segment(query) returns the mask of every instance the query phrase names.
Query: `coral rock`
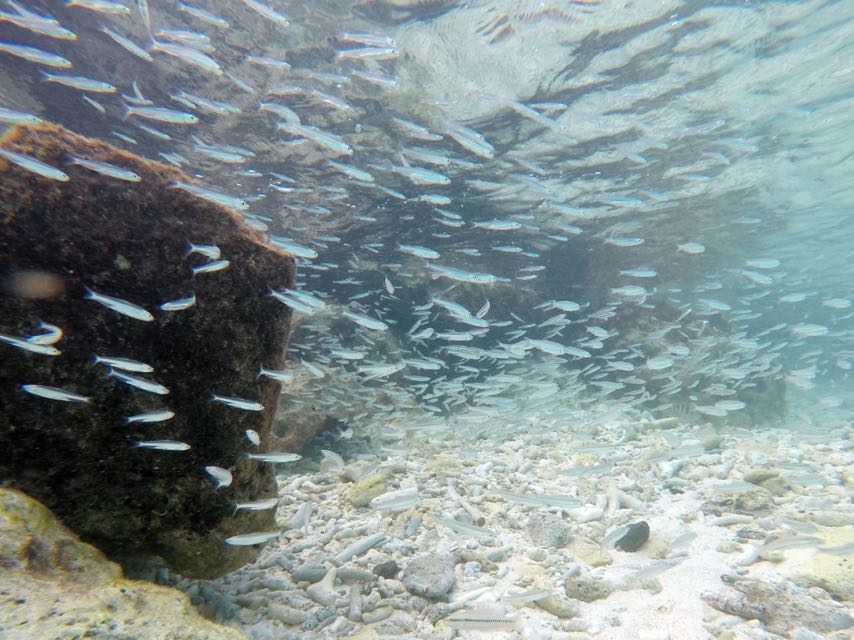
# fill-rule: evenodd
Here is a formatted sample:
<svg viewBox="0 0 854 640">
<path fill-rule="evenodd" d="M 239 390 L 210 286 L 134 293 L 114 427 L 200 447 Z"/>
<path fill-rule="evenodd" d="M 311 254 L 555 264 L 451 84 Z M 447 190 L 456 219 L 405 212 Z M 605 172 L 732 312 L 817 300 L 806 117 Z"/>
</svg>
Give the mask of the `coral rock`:
<svg viewBox="0 0 854 640">
<path fill-rule="evenodd" d="M 834 601 L 821 590 L 800 588 L 785 580 L 774 583 L 755 579 L 724 575 L 721 580 L 741 593 L 735 595 L 712 593 L 705 593 L 700 596 L 707 604 L 720 611 L 747 619 L 756 619 L 762 622 L 771 633 L 787 636 L 793 630 L 803 627 L 818 633 L 828 633 L 853 627 L 854 621 L 846 608 Z"/>
<path fill-rule="evenodd" d="M 257 376 L 258 366 L 282 369 L 291 311 L 269 295 L 269 288 L 294 285 L 295 259 L 271 245 L 236 212 L 169 186 L 190 179 L 173 169 L 47 124 L 36 127 L 13 127 L 0 142 L 4 148 L 31 155 L 70 174 L 69 182 L 54 182 L 0 160 L 0 285 L 6 289 L 0 299 L 0 333 L 22 337 L 37 332 L 40 320 L 61 327 L 65 335 L 56 345 L 62 355 L 51 357 L 0 344 L 0 423 L 0 449 L 12 454 L 0 457 L 0 479 L 45 503 L 77 534 L 124 564 L 141 554 L 163 558 L 171 568 L 188 576 L 212 578 L 232 570 L 256 557 L 259 547 L 235 547 L 222 544 L 231 535 L 274 528 L 273 511 L 234 512 L 233 503 L 273 496 L 276 490 L 272 466 L 247 460 L 246 428 L 255 429 L 266 447 L 281 385 Z M 108 376 L 108 367 L 92 364 L 93 355 L 129 357 L 155 367 L 150 377 L 170 389 L 167 396 L 143 392 Z M 87 288 L 140 305 L 155 317 L 147 323 L 128 317 L 85 298 Z M 133 184 L 66 163 L 70 154 L 129 168 L 143 179 Z M 221 271 L 193 275 L 191 268 L 207 262 L 203 255 L 187 255 L 188 241 L 217 245 L 231 265 Z M 24 393 L 18 386 L 27 383 L 57 387 L 90 397 L 89 403 L 56 402 Z M 265 405 L 263 412 L 243 411 L 211 402 L 212 393 L 251 399 Z M 134 449 L 136 440 L 176 440 L 192 445 L 186 452 Z M 174 411 L 173 419 L 155 424 L 124 423 L 127 416 L 164 408 Z M 229 487 L 217 490 L 203 469 L 208 464 L 229 468 L 235 478 Z M 158 304 L 194 294 L 197 305 L 183 311 L 161 311 Z"/>
<path fill-rule="evenodd" d="M 58 521 L 44 505 L 15 490 L 0 489 L 0 581 L 0 635 L 6 640 L 52 640 L 56 638 L 108 637 L 129 640 L 148 640 L 152 638 L 169 638 L 173 640 L 240 640 L 244 636 L 235 630 L 215 624 L 202 618 L 191 605 L 187 596 L 176 590 L 144 582 L 124 579 L 119 566 L 109 561 L 95 548 L 80 541 Z"/>
<path fill-rule="evenodd" d="M 447 555 L 428 554 L 413 559 L 404 570 L 402 580 L 404 585 L 409 592 L 426 598 L 436 600 L 446 598 L 456 583 L 455 568 L 456 560 L 453 556 Z"/>
</svg>

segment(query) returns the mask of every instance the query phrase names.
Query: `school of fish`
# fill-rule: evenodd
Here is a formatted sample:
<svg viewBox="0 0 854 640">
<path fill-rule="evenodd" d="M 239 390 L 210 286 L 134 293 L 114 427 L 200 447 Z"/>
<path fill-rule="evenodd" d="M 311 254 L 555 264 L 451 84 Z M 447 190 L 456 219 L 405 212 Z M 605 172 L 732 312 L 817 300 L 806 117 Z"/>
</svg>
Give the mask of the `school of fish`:
<svg viewBox="0 0 854 640">
<path fill-rule="evenodd" d="M 639 3 L 644 27 L 612 49 L 584 50 L 581 30 L 561 43 L 567 68 L 552 70 L 558 60 L 534 60 L 495 83 L 488 77 L 486 52 L 481 84 L 466 83 L 471 69 L 438 64 L 460 48 L 498 52 L 526 38 L 534 18 L 563 3 L 491 3 L 507 20 L 491 24 L 477 8 L 458 7 L 430 20 L 373 21 L 352 2 L 322 3 L 340 8 L 341 23 L 322 23 L 308 3 L 244 0 L 240 3 L 74 0 L 49 6 L 6 0 L 0 12 L 0 68 L 24 74 L 52 96 L 38 115 L 2 96 L 0 123 L 30 125 L 49 119 L 142 155 L 180 167 L 195 178 L 170 187 L 233 210 L 298 261 L 298 287 L 268 292 L 298 317 L 285 371 L 268 370 L 259 362 L 259 376 L 280 381 L 290 406 L 315 403 L 348 426 L 393 420 L 404 409 L 426 412 L 453 423 L 459 413 L 485 421 L 496 413 L 606 403 L 618 412 L 688 410 L 706 419 L 725 418 L 749 409 L 748 396 L 777 380 L 807 391 L 826 378 L 844 387 L 854 362 L 851 261 L 821 255 L 854 239 L 836 205 L 852 195 L 846 186 L 829 193 L 824 212 L 768 191 L 766 166 L 779 164 L 767 127 L 812 126 L 817 139 L 851 118 L 815 70 L 815 93 L 774 113 L 747 112 L 752 87 L 739 71 L 740 51 L 722 52 L 716 85 L 702 84 L 708 69 L 694 63 L 696 51 L 708 52 L 725 28 L 710 5 L 682 16 L 668 3 Z M 194 293 L 147 310 L 116 291 L 88 290 L 86 299 L 142 323 L 169 313 L 193 313 Z M 149 365 L 110 353 L 91 355 L 117 381 L 166 398 L 169 392 Z M 795 34 L 811 3 L 746 9 L 755 41 L 784 27 Z M 59 357 L 62 331 L 47 319 L 31 336 L 0 335 L 4 358 L 16 349 Z M 232 263 L 203 238 L 185 238 L 190 251 L 208 260 L 191 269 L 198 278 L 213 278 Z M 50 181 L 69 181 L 64 168 L 0 147 L 3 161 Z M 87 404 L 86 389 L 59 389 L 45 381 L 22 381 L 20 391 L 48 401 Z M 96 158 L 69 157 L 66 161 L 109 180 L 139 182 L 139 174 Z M 805 52 L 790 49 L 755 61 L 772 83 Z M 209 400 L 242 412 L 265 409 L 255 398 L 232 397 L 225 388 Z M 87 46 L 120 58 L 123 72 L 100 76 Z M 178 456 L 193 444 L 152 438 L 132 445 Z M 202 469 L 216 490 L 230 486 L 232 472 L 214 460 Z M 815 159 L 801 175 L 778 166 L 779 179 L 805 185 L 824 168 Z M 592 4 L 575 17 L 602 29 L 610 4 Z M 444 49 L 428 36 L 469 26 L 468 39 Z M 164 407 L 125 419 L 149 424 L 169 420 L 179 408 Z M 298 453 L 251 451 L 250 458 L 274 464 L 296 461 Z M 256 545 L 276 537 L 275 531 L 230 537 L 228 545 Z M 781 209 L 807 232 L 785 244 Z M 744 109 L 718 105 L 716 91 L 727 84 Z M 461 89 L 453 98 L 428 91 L 440 81 Z M 274 499 L 236 505 L 236 511 L 274 508 Z M 664 65 L 662 47 L 671 63 L 648 77 L 634 67 Z M 258 434 L 247 432 L 248 448 L 259 446 Z M 824 45 L 810 38 L 810 57 Z M 639 316 L 654 320 L 634 331 Z M 822 109 L 823 122 L 808 116 Z"/>
</svg>

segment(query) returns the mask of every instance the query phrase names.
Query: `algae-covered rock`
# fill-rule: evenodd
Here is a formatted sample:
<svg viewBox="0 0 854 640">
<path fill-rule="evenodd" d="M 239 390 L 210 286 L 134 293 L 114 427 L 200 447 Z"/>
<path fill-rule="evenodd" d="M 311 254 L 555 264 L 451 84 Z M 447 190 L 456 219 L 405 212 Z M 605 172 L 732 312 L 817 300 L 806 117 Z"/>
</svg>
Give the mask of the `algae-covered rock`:
<svg viewBox="0 0 854 640">
<path fill-rule="evenodd" d="M 382 494 L 386 489 L 385 476 L 381 473 L 372 473 L 356 482 L 350 489 L 350 500 L 354 507 L 366 507 L 372 499 Z"/>
<path fill-rule="evenodd" d="M 745 482 L 736 481 L 716 486 L 710 492 L 709 498 L 703 503 L 701 510 L 706 513 L 719 516 L 725 513 L 733 513 L 754 515 L 767 513 L 773 505 L 772 495 L 767 489 Z"/>
<path fill-rule="evenodd" d="M 547 512 L 535 512 L 529 517 L 527 525 L 527 532 L 532 542 L 537 546 L 542 547 L 555 549 L 563 547 L 571 539 L 571 529 L 568 523 L 563 520 L 560 516 Z"/>
<path fill-rule="evenodd" d="M 124 579 L 118 565 L 109 561 L 95 548 L 82 542 L 57 520 L 44 505 L 15 490 L 0 489 L 0 636 L 6 640 L 53 640 L 57 638 L 110 637 L 125 640 L 149 640 L 153 638 L 168 638 L 172 640 L 241 640 L 244 636 L 235 630 L 215 624 L 202 618 L 191 605 L 187 596 L 177 590 L 140 581 Z"/>
<path fill-rule="evenodd" d="M 450 555 L 426 554 L 415 558 L 404 568 L 402 579 L 403 584 L 409 592 L 432 600 L 445 599 L 456 583 L 455 568 L 456 559 Z"/>
<path fill-rule="evenodd" d="M 564 589 L 566 594 L 569 598 L 586 602 L 591 602 L 602 599 L 607 598 L 614 589 L 614 585 L 606 579 L 598 576 L 586 574 L 567 577 L 564 582 Z"/>
<path fill-rule="evenodd" d="M 222 540 L 232 535 L 274 528 L 273 511 L 234 511 L 232 504 L 276 495 L 272 466 L 247 459 L 246 428 L 259 432 L 262 450 L 270 448 L 270 426 L 280 392 L 280 383 L 258 375 L 258 368 L 282 369 L 291 311 L 269 295 L 269 289 L 294 285 L 295 259 L 267 243 L 263 234 L 247 226 L 238 212 L 174 187 L 176 181 L 193 182 L 180 172 L 51 125 L 11 128 L 0 145 L 62 169 L 71 178 L 65 182 L 52 181 L 0 159 L 0 334 L 22 338 L 40 332 L 40 321 L 60 327 L 64 335 L 54 346 L 62 355 L 43 355 L 0 342 L 0 450 L 0 480 L 43 501 L 76 533 L 122 563 L 142 553 L 163 558 L 172 568 L 188 576 L 213 578 L 252 560 L 260 548 L 226 546 Z M 154 368 L 152 373 L 125 372 L 166 386 L 168 395 L 146 392 L 111 376 L 107 365 L 92 363 L 94 355 L 140 360 Z M 144 322 L 87 299 L 87 289 L 138 305 L 154 317 Z M 24 393 L 21 384 L 47 385 L 89 397 L 89 402 L 62 402 Z M 137 173 L 139 182 L 119 180 L 67 161 L 75 155 Z M 214 259 L 187 249 L 190 242 L 217 246 L 229 264 L 224 269 L 193 274 L 193 269 Z M 264 411 L 247 411 L 210 401 L 214 393 L 262 403 Z M 190 444 L 190 450 L 174 451 L 134 448 L 135 441 L 170 440 Z M 208 464 L 228 468 L 235 480 L 219 491 L 204 470 Z M 126 417 L 168 408 L 175 416 L 156 423 L 126 422 Z M 196 295 L 193 307 L 167 312 L 158 305 Z"/>
<path fill-rule="evenodd" d="M 853 628 L 854 620 L 845 607 L 834 601 L 824 591 L 803 589 L 785 580 L 774 582 L 736 576 L 724 575 L 720 579 L 739 593 L 704 593 L 700 596 L 709 605 L 722 612 L 751 620 L 760 620 L 769 632 L 789 637 L 791 631 L 802 628 L 819 633 L 827 633 Z"/>
<path fill-rule="evenodd" d="M 536 605 L 542 609 L 561 619 L 568 619 L 578 617 L 581 613 L 581 609 L 578 602 L 557 594 L 553 594 L 547 597 L 537 600 Z"/>
</svg>

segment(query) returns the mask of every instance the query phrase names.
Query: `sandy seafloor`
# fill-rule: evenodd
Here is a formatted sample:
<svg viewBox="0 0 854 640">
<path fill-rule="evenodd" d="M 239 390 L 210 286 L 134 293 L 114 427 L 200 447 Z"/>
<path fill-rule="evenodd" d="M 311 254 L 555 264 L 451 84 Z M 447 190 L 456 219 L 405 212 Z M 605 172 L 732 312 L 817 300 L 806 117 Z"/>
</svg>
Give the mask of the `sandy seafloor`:
<svg viewBox="0 0 854 640">
<path fill-rule="evenodd" d="M 834 424 L 820 424 L 802 407 L 778 427 L 754 428 L 671 419 L 656 421 L 575 410 L 526 413 L 528 417 L 465 414 L 449 428 L 441 419 L 409 417 L 377 428 L 370 439 L 358 436 L 328 445 L 344 458 L 343 471 L 316 458 L 278 467 L 281 502 L 276 513 L 282 536 L 267 544 L 257 562 L 215 582 L 175 580 L 207 616 L 243 630 L 248 638 L 597 638 L 602 640 L 736 638 L 851 638 L 854 586 L 854 428 L 843 410 L 833 415 Z M 450 553 L 454 588 L 428 599 L 409 593 L 408 564 L 426 554 L 438 567 Z M 650 539 L 636 552 L 627 552 L 600 544 L 615 528 L 642 520 L 650 524 Z M 418 502 L 397 512 L 352 505 L 372 494 L 417 487 Z M 523 504 L 495 491 L 578 499 L 556 506 Z M 435 518 L 483 522 L 481 535 L 456 532 Z M 386 579 L 372 574 L 374 568 L 393 559 L 402 571 Z M 370 537 L 376 544 L 346 560 L 348 546 Z M 335 581 L 316 582 L 336 564 Z M 451 621 L 481 615 L 492 622 Z M 548 592 L 551 598 L 524 602 Z"/>
</svg>

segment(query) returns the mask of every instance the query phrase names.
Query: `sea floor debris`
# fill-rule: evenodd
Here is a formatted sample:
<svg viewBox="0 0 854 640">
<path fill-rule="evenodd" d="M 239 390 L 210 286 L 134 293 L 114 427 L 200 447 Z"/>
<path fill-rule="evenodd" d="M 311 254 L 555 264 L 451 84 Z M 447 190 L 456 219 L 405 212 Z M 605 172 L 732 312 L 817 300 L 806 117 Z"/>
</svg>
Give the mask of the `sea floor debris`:
<svg viewBox="0 0 854 640">
<path fill-rule="evenodd" d="M 461 415 L 466 428 L 436 429 L 436 418 L 402 418 L 370 440 L 337 441 L 345 467 L 322 465 L 312 457 L 280 470 L 279 540 L 267 544 L 257 562 L 212 582 L 169 577 L 209 618 L 243 631 L 250 640 L 273 638 L 595 638 L 605 640 L 735 638 L 849 638 L 852 627 L 851 575 L 825 570 L 821 577 L 808 570 L 823 558 L 850 564 L 850 556 L 833 556 L 833 551 L 849 549 L 854 538 L 851 473 L 854 456 L 851 427 L 818 431 L 804 444 L 797 432 L 781 428 L 753 429 L 748 441 L 743 428 L 685 424 L 675 419 L 625 442 L 621 437 L 632 421 L 626 416 L 604 421 L 585 411 L 566 411 L 559 417 L 507 417 L 481 426 Z M 381 493 L 417 486 L 418 500 L 402 511 L 376 508 L 360 497 L 353 505 L 352 482 L 365 482 Z M 636 539 L 630 552 L 604 540 L 622 536 L 640 521 L 649 526 L 648 536 Z M 405 452 L 384 453 L 383 439 L 406 441 Z M 577 473 L 578 467 L 594 467 L 610 462 L 608 473 Z M 806 487 L 798 483 L 804 473 L 817 474 L 823 481 Z M 661 463 L 674 457 L 683 463 L 662 474 Z M 840 517 L 815 524 L 820 513 L 838 513 Z M 609 509 L 615 491 L 629 498 Z M 430 428 L 431 438 L 415 438 L 420 428 Z M 770 500 L 743 499 L 756 494 Z"/>
</svg>

